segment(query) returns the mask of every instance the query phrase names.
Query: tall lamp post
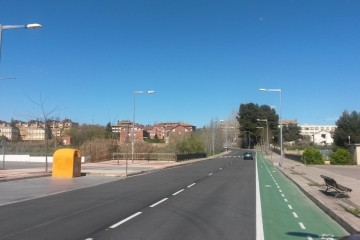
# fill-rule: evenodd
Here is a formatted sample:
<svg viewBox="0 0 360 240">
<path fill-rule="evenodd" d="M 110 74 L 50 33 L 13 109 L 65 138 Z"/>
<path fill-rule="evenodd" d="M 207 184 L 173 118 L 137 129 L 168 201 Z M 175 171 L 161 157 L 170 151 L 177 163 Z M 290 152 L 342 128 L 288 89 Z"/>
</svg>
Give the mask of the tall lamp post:
<svg viewBox="0 0 360 240">
<path fill-rule="evenodd" d="M 280 163 L 280 167 L 283 167 L 283 148 L 282 143 L 283 139 L 282 132 L 282 90 L 280 89 L 266 89 L 262 88 L 258 90 L 262 91 L 275 92 L 279 92 L 280 94 L 280 125 L 280 150 L 281 156 Z"/>
<path fill-rule="evenodd" d="M 263 141 L 264 137 L 264 127 L 255 127 L 258 129 L 262 129 L 263 131 L 263 133 L 261 139 L 262 137 L 262 141 L 264 144 L 264 139 Z M 263 143 L 262 145 L 264 145 Z M 263 147 L 262 148 L 263 150 Z"/>
<path fill-rule="evenodd" d="M 20 25 L 4 25 L 0 24 L 0 61 L 1 59 L 1 51 L 2 35 L 2 30 L 15 29 L 21 28 L 32 29 L 40 28 L 43 27 L 39 24 L 35 23 L 34 24 Z"/>
<path fill-rule="evenodd" d="M 133 116 L 132 133 L 132 163 L 134 162 L 134 147 L 135 135 L 134 131 L 135 123 L 135 114 L 136 98 L 136 94 L 152 94 L 155 92 L 153 91 L 134 91 L 134 105 Z M 126 163 L 126 170 L 127 168 L 127 161 Z M 127 176 L 127 171 L 126 174 Z"/>
<path fill-rule="evenodd" d="M 268 153 L 269 145 L 269 137 L 268 132 L 269 134 L 268 127 L 268 120 L 266 119 L 257 119 L 257 121 L 265 121 L 266 122 L 267 134 L 267 140 L 266 149 L 266 153 Z"/>
<path fill-rule="evenodd" d="M 250 149 L 250 131 L 245 131 L 243 132 L 248 133 L 248 149 Z"/>
</svg>

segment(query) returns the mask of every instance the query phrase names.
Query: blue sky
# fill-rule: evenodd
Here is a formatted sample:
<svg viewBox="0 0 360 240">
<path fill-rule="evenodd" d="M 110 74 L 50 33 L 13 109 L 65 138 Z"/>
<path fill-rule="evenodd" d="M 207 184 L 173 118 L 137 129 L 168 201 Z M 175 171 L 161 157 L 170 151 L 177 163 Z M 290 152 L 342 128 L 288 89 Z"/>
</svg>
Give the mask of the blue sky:
<svg viewBox="0 0 360 240">
<path fill-rule="evenodd" d="M 14 119 L 25 120 L 23 115 L 38 115 L 41 109 L 28 99 L 39 102 L 41 97 L 46 100 L 44 104 L 45 111 L 50 111 L 60 104 L 59 110 L 53 115 L 62 119 L 66 117 L 80 123 L 92 123 L 104 125 L 108 122 L 133 118 L 134 91 L 155 90 L 155 95 L 136 94 L 136 122 L 144 124 L 167 121 L 185 121 L 198 127 L 206 126 L 212 118 L 226 119 L 232 110 L 237 111 L 241 103 L 267 104 L 279 111 L 280 97 L 277 92 L 260 92 L 259 88 L 282 88 L 282 119 L 297 119 L 300 124 L 334 124 L 344 110 L 360 111 L 359 99 L 360 81 L 360 0 L 283 0 L 269 1 L 261 0 L 235 1 L 183 0 L 179 1 L 157 0 L 61 0 L 14 0 L 10 1 L 0 0 L 0 23 L 4 25 L 39 23 L 44 27 L 35 30 L 23 29 L 3 30 L 0 69 L 0 77 L 17 79 L 0 81 L 0 119 L 7 121 Z"/>
</svg>

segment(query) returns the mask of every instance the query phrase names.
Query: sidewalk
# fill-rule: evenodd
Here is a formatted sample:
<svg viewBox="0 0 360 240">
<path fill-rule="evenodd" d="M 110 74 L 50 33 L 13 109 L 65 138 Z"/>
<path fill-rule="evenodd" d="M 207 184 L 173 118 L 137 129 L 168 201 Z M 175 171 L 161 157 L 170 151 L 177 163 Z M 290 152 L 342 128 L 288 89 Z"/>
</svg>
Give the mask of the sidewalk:
<svg viewBox="0 0 360 240">
<path fill-rule="evenodd" d="M 359 189 L 360 183 L 360 167 L 356 166 L 345 166 L 323 165 L 305 165 L 299 162 L 283 158 L 283 168 L 279 167 L 280 157 L 281 156 L 273 152 L 272 154 L 265 157 L 270 161 L 288 178 L 298 186 L 305 194 L 308 197 L 324 211 L 344 228 L 349 232 L 353 234 L 360 231 L 360 215 L 354 215 L 345 210 L 348 208 L 356 208 L 360 209 L 360 193 Z M 323 192 L 326 188 L 324 181 L 319 175 L 325 175 L 335 179 L 340 184 L 352 189 L 353 191 L 349 193 L 349 197 L 341 197 L 335 198 L 334 195 Z"/>
</svg>

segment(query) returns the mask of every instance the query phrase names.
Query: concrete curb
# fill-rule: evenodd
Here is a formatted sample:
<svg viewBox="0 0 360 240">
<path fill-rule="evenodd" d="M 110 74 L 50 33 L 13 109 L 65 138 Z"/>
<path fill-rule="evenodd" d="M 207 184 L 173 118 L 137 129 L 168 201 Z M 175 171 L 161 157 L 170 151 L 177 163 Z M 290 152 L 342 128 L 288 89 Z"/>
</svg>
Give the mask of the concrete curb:
<svg viewBox="0 0 360 240">
<path fill-rule="evenodd" d="M 349 223 L 340 215 L 335 212 L 335 211 L 339 211 L 337 210 L 333 210 L 327 207 L 327 206 L 324 202 L 320 200 L 315 197 L 304 188 L 300 185 L 286 173 L 282 170 L 285 170 L 277 166 L 272 162 L 266 158 L 264 159 L 266 159 L 276 167 L 282 174 L 296 185 L 301 191 L 319 207 L 333 219 L 338 223 L 347 231 L 352 234 L 356 234 L 359 230 L 357 229 Z"/>
<path fill-rule="evenodd" d="M 14 178 L 0 179 L 0 182 L 5 182 L 14 181 L 27 179 L 38 178 L 52 176 L 52 174 L 50 173 L 46 173 L 48 174 L 42 174 L 31 176 L 27 176 Z"/>
</svg>

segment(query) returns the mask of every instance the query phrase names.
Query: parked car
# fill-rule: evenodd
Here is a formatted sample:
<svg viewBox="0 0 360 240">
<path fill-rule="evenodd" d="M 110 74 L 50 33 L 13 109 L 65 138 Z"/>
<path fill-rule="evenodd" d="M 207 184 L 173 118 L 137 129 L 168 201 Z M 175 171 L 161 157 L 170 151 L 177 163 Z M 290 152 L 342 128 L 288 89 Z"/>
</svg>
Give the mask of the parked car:
<svg viewBox="0 0 360 240">
<path fill-rule="evenodd" d="M 243 156 L 244 160 L 253 160 L 253 156 L 252 152 L 245 152 Z"/>
</svg>

